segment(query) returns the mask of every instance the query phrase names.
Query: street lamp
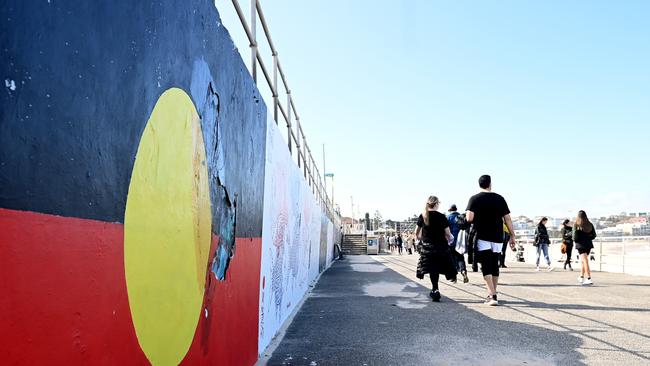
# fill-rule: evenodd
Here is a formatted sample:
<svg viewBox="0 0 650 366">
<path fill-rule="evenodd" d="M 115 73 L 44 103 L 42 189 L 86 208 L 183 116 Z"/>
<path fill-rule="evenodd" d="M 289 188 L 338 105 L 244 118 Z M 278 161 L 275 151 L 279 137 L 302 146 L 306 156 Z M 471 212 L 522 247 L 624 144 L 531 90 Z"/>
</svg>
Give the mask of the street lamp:
<svg viewBox="0 0 650 366">
<path fill-rule="evenodd" d="M 326 178 L 331 178 L 331 201 L 333 207 L 334 205 L 334 173 L 325 173 L 324 176 Z M 325 180 L 326 182 L 326 179 Z"/>
</svg>

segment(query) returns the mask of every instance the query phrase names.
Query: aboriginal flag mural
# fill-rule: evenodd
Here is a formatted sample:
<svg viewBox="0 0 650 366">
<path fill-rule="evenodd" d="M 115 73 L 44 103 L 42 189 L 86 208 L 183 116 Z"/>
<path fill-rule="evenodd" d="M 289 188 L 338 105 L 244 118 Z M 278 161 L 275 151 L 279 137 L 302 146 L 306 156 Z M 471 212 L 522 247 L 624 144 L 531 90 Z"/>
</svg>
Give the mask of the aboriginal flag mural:
<svg viewBox="0 0 650 366">
<path fill-rule="evenodd" d="M 0 93 L 0 309 L 0 364 L 31 364 L 155 365 L 196 364 L 253 365 L 258 355 L 258 323 L 266 129 L 266 108 L 211 1 L 82 1 L 8 0 L 0 4 L 0 76 L 3 89 Z"/>
</svg>

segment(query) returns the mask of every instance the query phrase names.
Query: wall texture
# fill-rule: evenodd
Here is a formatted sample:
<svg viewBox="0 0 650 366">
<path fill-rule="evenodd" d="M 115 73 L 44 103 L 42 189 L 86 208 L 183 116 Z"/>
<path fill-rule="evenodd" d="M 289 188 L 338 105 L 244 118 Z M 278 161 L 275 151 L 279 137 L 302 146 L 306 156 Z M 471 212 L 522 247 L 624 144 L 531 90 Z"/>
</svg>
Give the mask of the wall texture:
<svg viewBox="0 0 650 366">
<path fill-rule="evenodd" d="M 289 172 L 297 171 L 284 144 L 268 145 L 267 129 L 278 135 L 276 125 L 267 121 L 267 110 L 212 2 L 206 0 L 113 2 L 11 0 L 0 3 L 0 78 L 0 191 L 0 314 L 0 358 L 2 364 L 202 364 L 251 365 L 314 279 L 331 262 L 332 222 L 324 217 L 301 176 Z M 278 197 L 264 183 L 283 174 L 292 174 L 285 196 Z M 279 295 L 283 310 L 260 319 L 260 312 L 267 309 L 261 295 L 278 302 L 267 293 L 272 287 Z M 263 235 L 269 227 L 280 227 L 283 220 L 294 220 L 284 234 Z M 276 265 L 279 247 L 283 248 L 281 268 Z M 271 315 L 274 320 L 261 332 L 263 321 Z M 287 207 L 286 216 L 278 215 L 278 207 Z"/>
</svg>

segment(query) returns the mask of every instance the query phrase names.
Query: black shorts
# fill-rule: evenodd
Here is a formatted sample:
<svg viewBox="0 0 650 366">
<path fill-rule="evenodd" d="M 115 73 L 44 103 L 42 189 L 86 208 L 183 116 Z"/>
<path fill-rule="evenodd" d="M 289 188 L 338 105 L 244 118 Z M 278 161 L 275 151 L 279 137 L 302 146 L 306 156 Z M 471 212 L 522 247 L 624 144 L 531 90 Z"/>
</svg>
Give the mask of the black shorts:
<svg viewBox="0 0 650 366">
<path fill-rule="evenodd" d="M 499 263 L 500 253 L 496 253 L 489 249 L 488 250 L 478 251 L 477 256 L 478 261 L 481 265 L 481 269 L 483 276 L 491 275 L 494 276 L 499 276 Z"/>
<path fill-rule="evenodd" d="M 577 248 L 578 253 L 581 254 L 589 254 L 591 252 L 591 248 L 584 248 L 580 247 L 582 248 Z"/>
</svg>

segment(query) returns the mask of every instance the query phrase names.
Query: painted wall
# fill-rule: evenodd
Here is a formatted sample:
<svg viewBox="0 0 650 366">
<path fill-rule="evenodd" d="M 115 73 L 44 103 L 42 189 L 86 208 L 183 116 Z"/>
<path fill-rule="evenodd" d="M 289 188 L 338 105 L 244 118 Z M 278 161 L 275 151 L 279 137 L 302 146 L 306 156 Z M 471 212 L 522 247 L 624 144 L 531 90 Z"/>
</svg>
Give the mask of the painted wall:
<svg viewBox="0 0 650 366">
<path fill-rule="evenodd" d="M 2 364 L 155 364 L 199 364 L 252 365 L 317 275 L 330 264 L 336 224 L 325 218 L 290 158 L 275 125 L 267 120 L 267 109 L 212 2 L 206 0 L 113 2 L 11 0 L 0 3 L 0 78 L 0 198 L 0 359 Z M 283 197 L 274 193 L 285 183 Z"/>
<path fill-rule="evenodd" d="M 260 354 L 265 349 L 308 290 L 310 285 L 331 263 L 334 243 L 333 236 L 333 225 L 315 199 L 310 187 L 303 177 L 303 173 L 292 160 L 281 132 L 271 119 L 267 124 L 264 214 L 262 237 L 263 243 L 261 265 L 259 324 L 259 345 Z"/>
</svg>

